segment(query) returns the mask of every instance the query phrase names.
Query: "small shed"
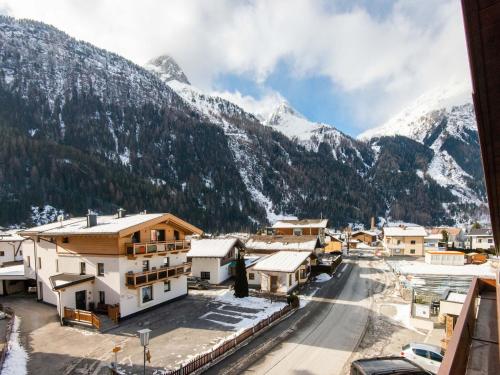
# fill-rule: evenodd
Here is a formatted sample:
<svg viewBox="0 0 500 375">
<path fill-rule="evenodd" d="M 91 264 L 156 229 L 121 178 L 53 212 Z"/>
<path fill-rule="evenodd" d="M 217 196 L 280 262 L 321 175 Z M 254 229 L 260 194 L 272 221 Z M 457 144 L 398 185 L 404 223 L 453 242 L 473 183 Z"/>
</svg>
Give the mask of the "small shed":
<svg viewBox="0 0 500 375">
<path fill-rule="evenodd" d="M 429 264 L 438 265 L 448 265 L 463 266 L 465 260 L 463 252 L 455 251 L 427 251 L 425 255 L 425 263 Z"/>
</svg>

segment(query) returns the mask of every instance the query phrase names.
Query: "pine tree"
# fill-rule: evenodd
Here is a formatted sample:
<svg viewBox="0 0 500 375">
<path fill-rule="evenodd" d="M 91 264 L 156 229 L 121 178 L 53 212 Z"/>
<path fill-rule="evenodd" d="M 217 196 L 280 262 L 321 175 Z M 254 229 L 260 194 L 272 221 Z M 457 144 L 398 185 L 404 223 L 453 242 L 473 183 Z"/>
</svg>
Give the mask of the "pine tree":
<svg viewBox="0 0 500 375">
<path fill-rule="evenodd" d="M 239 298 L 248 297 L 249 294 L 247 277 L 246 273 L 246 269 L 244 259 L 239 253 L 238 258 L 236 262 L 236 273 L 234 286 L 235 294 L 234 292 L 235 297 Z"/>
</svg>

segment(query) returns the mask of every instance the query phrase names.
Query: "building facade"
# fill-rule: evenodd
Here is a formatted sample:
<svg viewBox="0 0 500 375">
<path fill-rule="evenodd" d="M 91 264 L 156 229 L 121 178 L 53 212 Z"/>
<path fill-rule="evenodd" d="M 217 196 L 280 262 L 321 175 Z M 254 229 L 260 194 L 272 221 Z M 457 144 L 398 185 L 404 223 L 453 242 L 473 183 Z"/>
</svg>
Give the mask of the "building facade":
<svg viewBox="0 0 500 375">
<path fill-rule="evenodd" d="M 424 239 L 427 235 L 427 233 L 423 227 L 417 226 L 397 226 L 393 227 L 383 227 L 383 245 L 385 252 L 392 256 L 397 255 L 424 256 Z"/>
</svg>

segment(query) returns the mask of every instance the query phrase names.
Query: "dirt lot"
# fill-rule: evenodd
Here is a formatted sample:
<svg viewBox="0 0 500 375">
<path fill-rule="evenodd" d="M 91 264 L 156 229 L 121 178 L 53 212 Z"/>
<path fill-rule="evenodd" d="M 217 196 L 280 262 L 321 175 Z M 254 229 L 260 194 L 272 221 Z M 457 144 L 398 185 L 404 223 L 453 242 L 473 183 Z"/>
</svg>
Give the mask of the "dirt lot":
<svg viewBox="0 0 500 375">
<path fill-rule="evenodd" d="M 125 374 L 142 373 L 143 352 L 136 334 L 137 330 L 149 327 L 152 331 L 150 342 L 151 363 L 147 367 L 147 373 L 161 375 L 166 368 L 173 368 L 179 363 L 207 350 L 242 327 L 251 325 L 253 320 L 265 315 L 269 311 L 259 304 L 254 307 L 234 305 L 219 296 L 226 291 L 222 290 L 214 292 L 194 293 L 181 300 L 161 307 L 122 322 L 120 326 L 104 334 L 74 327 L 61 327 L 54 307 L 38 303 L 34 299 L 14 297 L 3 298 L 2 303 L 12 307 L 21 318 L 20 338 L 29 355 L 28 374 L 108 374 L 107 366 L 113 359 L 112 348 L 118 344 L 123 350 L 117 355 L 120 368 Z"/>
</svg>

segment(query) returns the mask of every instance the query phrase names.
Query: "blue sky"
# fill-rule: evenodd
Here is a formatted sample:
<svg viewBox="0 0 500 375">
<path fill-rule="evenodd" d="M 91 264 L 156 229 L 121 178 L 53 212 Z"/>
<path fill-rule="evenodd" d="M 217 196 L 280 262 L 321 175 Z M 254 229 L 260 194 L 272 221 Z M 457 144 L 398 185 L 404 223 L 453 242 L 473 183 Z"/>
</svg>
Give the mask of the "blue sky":
<svg viewBox="0 0 500 375">
<path fill-rule="evenodd" d="M 141 65 L 157 55 L 168 54 L 178 62 L 194 85 L 209 92 L 218 92 L 251 111 L 268 112 L 282 100 L 286 100 L 309 119 L 330 124 L 351 135 L 384 123 L 427 92 L 453 84 L 470 81 L 460 5 L 458 0 L 217 0 L 210 1 L 196 0 L 72 0 L 0 0 L 0 12 L 19 18 L 30 18 L 51 24 L 73 36 L 124 56 Z"/>
</svg>

